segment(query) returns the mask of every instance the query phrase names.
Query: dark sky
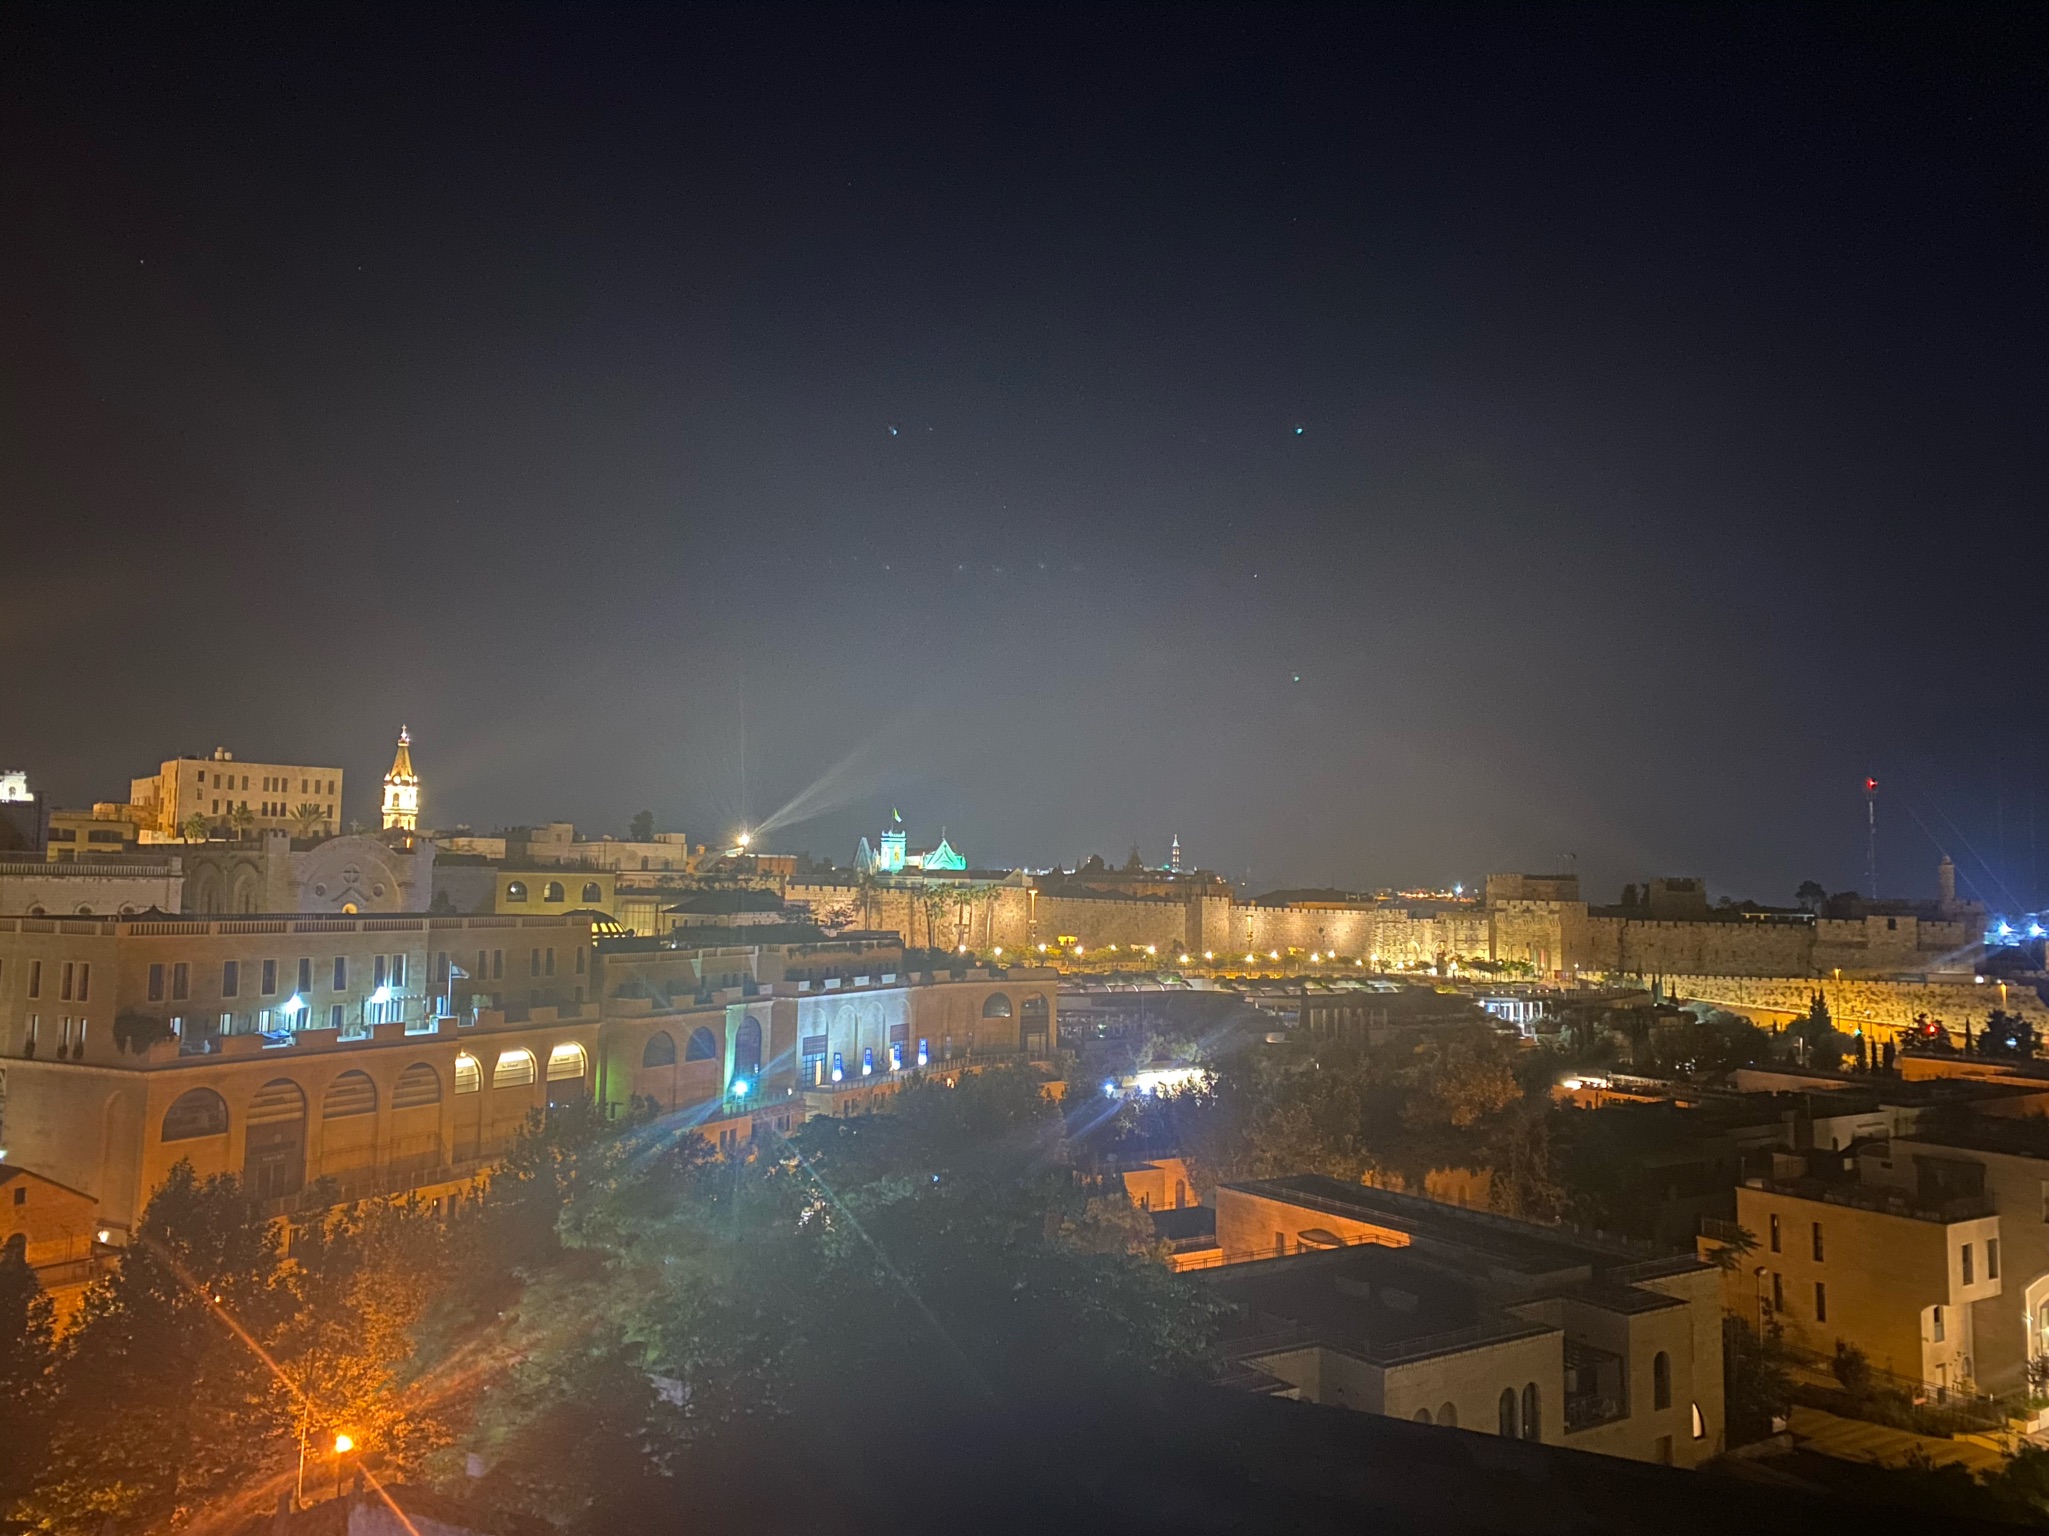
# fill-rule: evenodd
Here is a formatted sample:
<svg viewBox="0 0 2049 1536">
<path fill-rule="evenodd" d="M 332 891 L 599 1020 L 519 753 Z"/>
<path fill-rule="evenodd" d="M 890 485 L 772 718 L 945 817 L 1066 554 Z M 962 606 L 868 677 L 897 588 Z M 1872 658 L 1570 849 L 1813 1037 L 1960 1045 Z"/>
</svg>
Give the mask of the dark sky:
<svg viewBox="0 0 2049 1536">
<path fill-rule="evenodd" d="M 129 776 L 180 750 L 340 763 L 366 819 L 399 722 L 412 725 L 433 823 L 563 820 L 617 832 L 638 808 L 714 840 L 797 801 L 766 841 L 843 859 L 892 804 L 981 863 L 1165 854 L 1166 840 L 1252 884 L 1445 882 L 1576 858 L 1596 896 L 1653 873 L 1705 873 L 1715 893 L 1787 900 L 1799 879 L 1861 883 L 1865 773 L 1880 776 L 1884 884 L 1927 892 L 1939 841 L 1996 907 L 2039 904 L 2049 876 L 2040 602 L 2046 319 L 2040 10 L 1364 9 L 353 10 L 13 6 L 0 13 L 0 746 L 66 804 L 120 795 Z"/>
</svg>

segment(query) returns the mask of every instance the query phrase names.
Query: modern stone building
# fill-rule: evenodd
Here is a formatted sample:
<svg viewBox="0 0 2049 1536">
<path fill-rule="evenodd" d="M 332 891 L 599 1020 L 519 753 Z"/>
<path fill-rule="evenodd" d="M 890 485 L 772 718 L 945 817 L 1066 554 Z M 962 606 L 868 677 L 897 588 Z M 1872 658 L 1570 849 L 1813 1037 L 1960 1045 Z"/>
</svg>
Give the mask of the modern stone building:
<svg viewBox="0 0 2049 1536">
<path fill-rule="evenodd" d="M 1724 1436 L 1719 1272 L 1690 1255 L 1655 1254 L 1609 1240 L 1312 1175 L 1218 1186 L 1216 1233 L 1226 1263 L 1197 1277 L 1245 1309 L 1237 1333 L 1226 1340 L 1241 1386 L 1276 1395 L 1642 1461 L 1692 1467 L 1719 1452 Z"/>
<path fill-rule="evenodd" d="M 196 820 L 213 829 L 235 826 L 238 811 L 246 811 L 246 825 L 253 830 L 309 833 L 317 829 L 330 833 L 341 825 L 343 771 L 337 767 L 236 760 L 225 748 L 217 748 L 210 758 L 181 757 L 163 762 L 157 774 L 131 781 L 130 800 L 147 831 L 162 839 L 182 838 L 188 825 Z"/>
</svg>

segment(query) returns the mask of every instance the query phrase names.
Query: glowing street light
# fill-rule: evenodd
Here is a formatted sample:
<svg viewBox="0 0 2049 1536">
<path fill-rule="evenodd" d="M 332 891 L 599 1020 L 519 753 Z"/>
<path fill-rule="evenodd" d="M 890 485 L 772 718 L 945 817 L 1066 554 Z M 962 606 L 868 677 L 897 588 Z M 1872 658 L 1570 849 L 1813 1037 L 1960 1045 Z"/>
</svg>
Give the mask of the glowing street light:
<svg viewBox="0 0 2049 1536">
<path fill-rule="evenodd" d="M 746 1077 L 735 1077 L 730 1086 L 730 1093 L 734 1098 L 744 1100 L 751 1091 L 751 1084 Z"/>
<path fill-rule="evenodd" d="M 338 1456 L 347 1454 L 355 1448 L 353 1437 L 346 1433 L 339 1433 L 335 1436 L 334 1445 L 334 1453 Z"/>
</svg>

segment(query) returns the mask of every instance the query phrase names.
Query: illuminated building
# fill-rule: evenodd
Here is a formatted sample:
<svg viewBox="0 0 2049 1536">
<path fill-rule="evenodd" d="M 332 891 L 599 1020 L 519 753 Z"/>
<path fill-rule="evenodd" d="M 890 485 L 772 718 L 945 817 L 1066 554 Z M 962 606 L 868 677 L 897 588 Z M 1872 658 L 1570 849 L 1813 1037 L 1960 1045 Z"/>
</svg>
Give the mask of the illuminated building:
<svg viewBox="0 0 2049 1536">
<path fill-rule="evenodd" d="M 183 839 L 194 825 L 206 836 L 259 831 L 282 831 L 302 836 L 331 835 L 340 824 L 343 772 L 335 767 L 236 760 L 225 748 L 217 748 L 211 758 L 183 757 L 162 762 L 158 774 L 131 781 L 130 803 L 147 841 Z"/>
<path fill-rule="evenodd" d="M 1169 873 L 1177 876 L 1182 873 L 1182 853 L 1177 833 L 1173 837 L 1170 847 L 1168 869 Z"/>
<path fill-rule="evenodd" d="M 398 829 L 410 832 L 417 829 L 420 803 L 420 782 L 413 768 L 410 756 L 410 739 L 408 730 L 402 726 L 392 766 L 383 779 L 382 827 L 386 829 Z"/>
<path fill-rule="evenodd" d="M 41 855 L 45 845 L 45 825 L 43 797 L 29 787 L 27 774 L 23 769 L 0 770 L 0 854 L 8 853 Z"/>
<path fill-rule="evenodd" d="M 1199 1278 L 1245 1309 L 1225 1344 L 1242 1384 L 1275 1395 L 1641 1461 L 1692 1467 L 1719 1453 L 1723 1434 L 1722 1301 L 1720 1271 L 1691 1255 L 1673 1255 L 1311 1174 L 1218 1186 L 1215 1213 L 1222 1263 Z"/>
</svg>

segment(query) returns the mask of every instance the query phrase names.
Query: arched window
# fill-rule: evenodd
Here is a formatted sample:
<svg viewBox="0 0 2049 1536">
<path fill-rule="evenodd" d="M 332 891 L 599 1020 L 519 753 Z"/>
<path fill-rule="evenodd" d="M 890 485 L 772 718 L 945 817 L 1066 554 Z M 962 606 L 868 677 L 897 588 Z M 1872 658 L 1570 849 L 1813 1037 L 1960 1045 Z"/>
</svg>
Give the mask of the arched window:
<svg viewBox="0 0 2049 1536">
<path fill-rule="evenodd" d="M 762 1030 L 759 1021 L 751 1015 L 742 1020 L 735 1038 L 734 1076 L 751 1078 L 759 1073 L 762 1056 Z"/>
<path fill-rule="evenodd" d="M 565 890 L 563 884 L 558 881 L 550 881 L 545 884 L 543 900 L 550 903 L 559 903 L 565 900 Z"/>
<path fill-rule="evenodd" d="M 1007 1019 L 1013 1016 L 1012 1002 L 1007 995 L 999 992 L 992 994 L 985 1000 L 982 1010 L 982 1017 L 986 1019 Z"/>
<path fill-rule="evenodd" d="M 1438 1412 L 1437 1419 L 1438 1424 L 1445 1427 L 1457 1427 L 1458 1421 L 1456 1406 L 1453 1402 L 1447 1401 L 1441 1405 Z"/>
<path fill-rule="evenodd" d="M 458 1094 L 479 1092 L 481 1086 L 481 1069 L 478 1059 L 464 1051 L 456 1057 L 454 1065 L 454 1091 Z"/>
<path fill-rule="evenodd" d="M 1692 1437 L 1697 1440 L 1704 1439 L 1707 1433 L 1705 1417 L 1699 1404 L 1696 1402 L 1691 1405 L 1691 1429 Z"/>
<path fill-rule="evenodd" d="M 1527 1440 L 1539 1440 L 1541 1425 L 1539 1389 L 1537 1384 L 1532 1381 L 1525 1385 L 1522 1396 L 1522 1437 Z"/>
<path fill-rule="evenodd" d="M 394 1111 L 438 1105 L 441 1100 L 441 1086 L 435 1069 L 428 1062 L 417 1062 L 407 1067 L 393 1086 L 392 1105 Z"/>
<path fill-rule="evenodd" d="M 524 882 L 518 881 L 511 881 L 506 888 L 506 899 L 508 903 L 524 903 L 528 898 L 527 888 Z"/>
<path fill-rule="evenodd" d="M 536 1077 L 535 1059 L 531 1051 L 521 1048 L 501 1052 L 497 1059 L 493 1076 L 493 1089 L 532 1085 Z"/>
<path fill-rule="evenodd" d="M 335 1079 L 324 1096 L 322 1118 L 329 1120 L 376 1113 L 378 1100 L 376 1086 L 367 1074 L 359 1070 L 349 1070 Z"/>
<path fill-rule="evenodd" d="M 654 1068 L 674 1065 L 677 1059 L 674 1038 L 665 1031 L 659 1031 L 648 1038 L 644 1046 L 641 1064 L 643 1068 Z"/>
<path fill-rule="evenodd" d="M 1655 1355 L 1652 1363 L 1653 1389 L 1653 1409 L 1666 1409 L 1671 1406 L 1672 1398 L 1671 1363 L 1669 1354 L 1660 1350 Z"/>
<path fill-rule="evenodd" d="M 603 899 L 602 887 L 598 882 L 588 881 L 583 885 L 581 899 L 585 903 L 601 903 Z"/>
<path fill-rule="evenodd" d="M 1426 1425 L 1432 1423 L 1432 1415 L 1427 1406 L 1416 1410 L 1413 1416 L 1414 1421 Z"/>
<path fill-rule="evenodd" d="M 715 1060 L 718 1055 L 717 1039 L 709 1028 L 699 1027 L 692 1032 L 687 1041 L 684 1058 L 686 1062 L 707 1061 Z"/>
<path fill-rule="evenodd" d="M 93 910 L 90 904 L 81 903 L 76 910 L 78 915 L 89 916 L 93 915 Z"/>
<path fill-rule="evenodd" d="M 557 1081 L 582 1078 L 585 1074 L 587 1062 L 586 1053 L 581 1045 L 571 1042 L 556 1045 L 551 1051 L 547 1065 L 547 1077 L 549 1081 Z"/>
<path fill-rule="evenodd" d="M 1517 1417 L 1517 1397 L 1513 1387 L 1502 1390 L 1498 1406 L 1498 1431 L 1501 1436 L 1508 1438 L 1515 1438 L 1518 1432 Z"/>
<path fill-rule="evenodd" d="M 168 1142 L 225 1134 L 228 1128 L 228 1111 L 225 1102 L 217 1092 L 208 1088 L 194 1088 L 184 1093 L 168 1107 L 162 1123 L 161 1140 Z"/>
</svg>

